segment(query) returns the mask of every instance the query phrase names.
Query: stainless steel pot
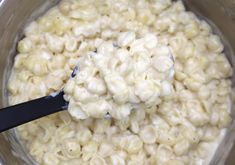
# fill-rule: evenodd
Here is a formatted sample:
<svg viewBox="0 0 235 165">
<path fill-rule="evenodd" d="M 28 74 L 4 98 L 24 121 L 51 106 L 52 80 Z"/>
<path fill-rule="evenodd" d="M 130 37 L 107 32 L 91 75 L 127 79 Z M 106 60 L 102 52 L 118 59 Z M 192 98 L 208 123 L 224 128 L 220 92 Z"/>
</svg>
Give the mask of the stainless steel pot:
<svg viewBox="0 0 235 165">
<path fill-rule="evenodd" d="M 39 16 L 49 8 L 57 3 L 60 0 L 0 0 L 0 81 L 0 90 L 1 88 L 0 97 L 0 107 L 7 106 L 7 94 L 6 85 L 12 65 L 15 53 L 16 42 L 22 37 L 22 28 L 31 20 Z M 224 41 L 225 47 L 225 52 L 231 63 L 235 73 L 235 56 L 233 52 L 235 49 L 235 0 L 184 0 L 185 3 L 188 9 L 193 11 L 201 17 L 207 18 L 210 23 L 214 28 L 215 32 L 220 34 Z M 24 165 L 26 164 L 31 165 L 35 163 L 33 161 L 18 140 L 14 130 L 11 130 L 4 133 L 0 134 L 0 165 Z M 233 147 L 235 136 L 235 121 L 233 121 L 229 128 L 226 136 L 215 155 L 211 165 L 220 165 L 225 163 L 227 165 L 235 165 L 235 146 Z M 235 98 L 232 104 L 232 116 L 235 120 Z M 235 76 L 233 76 L 233 87 L 235 84 Z M 235 94 L 234 88 L 233 90 Z"/>
</svg>

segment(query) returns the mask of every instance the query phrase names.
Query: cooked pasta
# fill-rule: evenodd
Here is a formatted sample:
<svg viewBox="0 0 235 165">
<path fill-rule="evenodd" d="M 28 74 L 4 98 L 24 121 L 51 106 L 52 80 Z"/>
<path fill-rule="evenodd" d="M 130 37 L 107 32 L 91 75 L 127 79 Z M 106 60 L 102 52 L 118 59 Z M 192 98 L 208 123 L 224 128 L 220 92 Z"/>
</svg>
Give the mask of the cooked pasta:
<svg viewBox="0 0 235 165">
<path fill-rule="evenodd" d="M 219 144 L 226 128 L 231 120 L 229 106 L 231 87 L 231 82 L 229 78 L 232 74 L 232 69 L 224 53 L 224 47 L 218 35 L 214 34 L 209 24 L 191 12 L 186 11 L 182 1 L 157 0 L 62 0 L 59 4 L 31 23 L 25 29 L 25 36 L 18 44 L 17 53 L 8 86 L 10 104 L 12 105 L 47 95 L 64 87 L 65 99 L 69 101 L 68 112 L 60 112 L 25 124 L 17 128 L 19 134 L 28 151 L 40 165 L 75 165 L 79 164 L 102 165 L 122 165 L 147 164 L 170 165 L 209 164 L 211 155 L 216 151 L 215 144 Z M 73 68 L 78 65 L 80 70 L 73 79 L 69 78 Z M 103 118 L 108 112 L 113 118 Z"/>
</svg>

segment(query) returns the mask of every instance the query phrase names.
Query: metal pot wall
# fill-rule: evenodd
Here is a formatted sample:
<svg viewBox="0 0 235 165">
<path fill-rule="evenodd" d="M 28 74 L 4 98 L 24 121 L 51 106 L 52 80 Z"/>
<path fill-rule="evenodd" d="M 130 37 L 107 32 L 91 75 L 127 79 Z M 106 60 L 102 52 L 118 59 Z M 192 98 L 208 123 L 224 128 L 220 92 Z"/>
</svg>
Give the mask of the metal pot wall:
<svg viewBox="0 0 235 165">
<path fill-rule="evenodd" d="M 16 42 L 22 37 L 22 30 L 26 24 L 43 13 L 52 6 L 56 4 L 60 0 L 0 0 L 0 92 L 0 107 L 7 106 L 7 93 L 6 86 L 15 53 Z M 223 39 L 225 46 L 225 52 L 235 71 L 235 54 L 232 52 L 235 51 L 235 0 L 184 0 L 185 3 L 188 9 L 193 11 L 201 17 L 206 18 L 214 28 L 215 33 L 219 33 Z M 17 139 L 17 136 L 14 129 L 0 134 L 0 165 L 32 165 L 34 162 Z M 235 165 L 235 146 L 233 146 L 235 135 L 235 122 L 233 121 L 228 130 L 225 138 L 219 147 L 210 165 L 220 165 L 225 163 L 227 165 Z M 232 104 L 232 116 L 235 120 L 235 98 Z M 235 85 L 235 75 L 232 77 L 233 81 L 233 88 Z M 235 94 L 234 87 L 233 89 Z"/>
</svg>

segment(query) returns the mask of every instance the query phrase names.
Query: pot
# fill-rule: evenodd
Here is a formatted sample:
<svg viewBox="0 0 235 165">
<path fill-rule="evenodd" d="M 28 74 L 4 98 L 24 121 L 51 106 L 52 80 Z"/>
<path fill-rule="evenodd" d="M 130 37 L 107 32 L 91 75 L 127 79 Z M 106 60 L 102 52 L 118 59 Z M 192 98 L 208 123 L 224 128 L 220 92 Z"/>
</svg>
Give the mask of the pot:
<svg viewBox="0 0 235 165">
<path fill-rule="evenodd" d="M 57 4 L 59 0 L 17 0 L 0 0 L 0 90 L 0 107 L 4 107 L 8 105 L 6 84 L 9 77 L 13 62 L 14 57 L 16 54 L 16 44 L 23 36 L 23 30 L 27 23 L 41 15 L 51 7 Z M 219 34 L 225 46 L 225 53 L 233 67 L 234 73 L 235 73 L 235 36 L 234 32 L 235 26 L 235 1 L 231 0 L 184 0 L 187 9 L 192 11 L 202 18 L 207 20 L 209 24 L 213 27 L 215 33 Z M 18 139 L 15 129 L 13 129 L 0 134 L 0 165 L 29 165 L 36 164 L 32 158 L 27 153 L 24 147 Z M 230 165 L 235 165 L 235 148 L 234 144 L 235 136 L 235 121 L 233 120 L 229 127 L 226 135 L 219 147 L 210 165 L 219 165 L 223 164 Z M 232 102 L 231 113 L 233 119 L 235 119 L 235 97 Z M 235 85 L 235 74 L 232 76 L 233 88 Z M 233 92 L 235 93 L 234 87 Z"/>
</svg>

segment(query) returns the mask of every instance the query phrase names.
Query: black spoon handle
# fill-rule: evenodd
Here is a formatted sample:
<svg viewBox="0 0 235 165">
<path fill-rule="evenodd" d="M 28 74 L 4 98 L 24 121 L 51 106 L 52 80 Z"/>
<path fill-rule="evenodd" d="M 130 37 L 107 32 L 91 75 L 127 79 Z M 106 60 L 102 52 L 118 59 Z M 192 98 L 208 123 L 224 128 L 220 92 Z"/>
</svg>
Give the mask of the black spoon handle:
<svg viewBox="0 0 235 165">
<path fill-rule="evenodd" d="M 9 129 L 20 125 L 28 122 L 45 116 L 56 112 L 61 111 L 66 109 L 68 104 L 67 103 L 64 99 L 63 97 L 64 93 L 65 92 L 61 91 L 60 92 L 54 95 L 52 95 L 40 98 L 23 103 L 8 107 L 4 108 L 0 110 L 0 132 L 2 132 Z"/>
</svg>

